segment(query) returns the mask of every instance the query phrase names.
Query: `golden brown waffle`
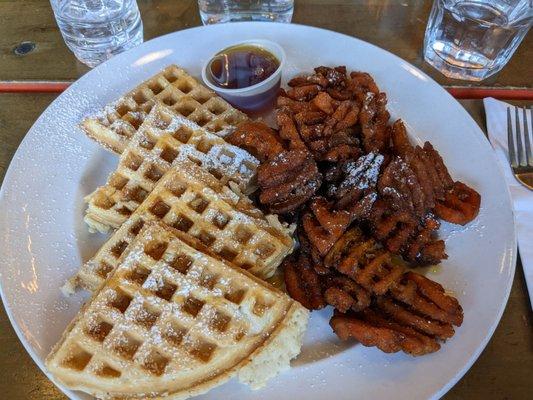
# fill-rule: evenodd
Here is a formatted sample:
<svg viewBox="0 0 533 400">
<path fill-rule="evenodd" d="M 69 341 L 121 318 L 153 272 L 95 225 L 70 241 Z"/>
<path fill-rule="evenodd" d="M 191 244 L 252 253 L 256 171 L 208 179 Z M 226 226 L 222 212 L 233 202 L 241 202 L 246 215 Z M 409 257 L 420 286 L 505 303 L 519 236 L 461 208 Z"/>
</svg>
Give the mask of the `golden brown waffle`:
<svg viewBox="0 0 533 400">
<path fill-rule="evenodd" d="M 86 198 L 88 204 L 85 220 L 91 229 L 106 232 L 111 228 L 116 229 L 131 215 L 151 191 L 158 181 L 174 162 L 188 158 L 220 178 L 223 183 L 234 182 L 242 192 L 247 193 L 253 190 L 253 179 L 259 162 L 245 150 L 229 144 L 219 137 L 206 131 L 187 119 L 175 113 L 166 106 L 156 105 L 134 136 L 122 154 L 116 171 L 110 175 L 106 184 L 98 189 Z"/>
<path fill-rule="evenodd" d="M 240 197 L 209 173 L 188 160 L 182 160 L 166 173 L 151 193 L 132 216 L 116 231 L 91 260 L 81 267 L 72 284 L 94 290 L 100 286 L 106 277 L 117 265 L 123 252 L 134 239 L 146 221 L 159 220 L 198 239 L 214 253 L 261 278 L 271 277 L 284 257 L 293 250 L 293 241 L 287 228 L 283 227 L 274 216 L 265 217 L 259 210 L 255 208 L 247 197 Z"/>
<path fill-rule="evenodd" d="M 76 316 L 46 360 L 46 366 L 55 379 L 69 388 L 86 392 L 102 399 L 141 399 L 158 398 L 181 399 L 203 393 L 235 376 L 253 388 L 261 387 L 270 378 L 289 365 L 289 361 L 299 353 L 303 333 L 307 324 L 308 312 L 298 303 L 263 281 L 213 255 L 200 243 L 188 235 L 158 223 L 147 223 L 127 250 L 118 266 L 101 288 Z"/>
<path fill-rule="evenodd" d="M 130 140 L 141 125 L 153 106 L 157 103 L 161 103 L 170 107 L 177 113 L 189 119 L 209 131 L 223 136 L 231 131 L 235 125 L 247 119 L 245 114 L 235 109 L 212 91 L 205 87 L 179 67 L 170 65 L 113 103 L 106 106 L 99 116 L 92 117 L 84 120 L 81 126 L 87 135 L 115 153 L 122 153 Z"/>
</svg>

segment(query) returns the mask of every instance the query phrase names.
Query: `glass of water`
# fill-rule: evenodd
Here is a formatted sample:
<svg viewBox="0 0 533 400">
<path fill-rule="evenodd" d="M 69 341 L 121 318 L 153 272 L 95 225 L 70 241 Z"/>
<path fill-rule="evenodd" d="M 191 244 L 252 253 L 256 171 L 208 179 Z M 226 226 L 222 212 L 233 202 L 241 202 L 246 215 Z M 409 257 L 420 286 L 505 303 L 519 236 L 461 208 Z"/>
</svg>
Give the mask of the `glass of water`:
<svg viewBox="0 0 533 400">
<path fill-rule="evenodd" d="M 289 23 L 291 22 L 294 6 L 294 0 L 273 0 L 269 1 L 253 0 L 198 0 L 201 19 L 204 25 L 220 23 L 246 21 L 269 21 Z"/>
<path fill-rule="evenodd" d="M 143 43 L 143 26 L 136 0 L 51 0 L 52 7 L 60 30 L 66 44 L 79 60 L 88 66 L 93 67 L 110 58 L 114 55 Z"/>
<path fill-rule="evenodd" d="M 509 60 L 532 25 L 533 15 L 533 0 L 434 0 L 433 6 L 425 33 L 424 48 L 424 56 L 426 61 L 446 76 L 451 78 L 476 81 L 482 80 L 500 71 Z"/>
</svg>

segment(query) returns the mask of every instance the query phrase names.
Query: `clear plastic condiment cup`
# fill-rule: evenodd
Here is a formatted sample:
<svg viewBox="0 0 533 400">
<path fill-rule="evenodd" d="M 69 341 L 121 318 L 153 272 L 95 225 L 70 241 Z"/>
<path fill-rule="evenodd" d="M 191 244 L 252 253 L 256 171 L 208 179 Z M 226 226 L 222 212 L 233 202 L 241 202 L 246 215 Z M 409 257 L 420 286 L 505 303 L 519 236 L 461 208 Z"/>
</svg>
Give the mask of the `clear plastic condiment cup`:
<svg viewBox="0 0 533 400">
<path fill-rule="evenodd" d="M 268 40 L 260 39 L 241 41 L 216 52 L 202 68 L 202 79 L 207 86 L 235 107 L 244 111 L 255 112 L 263 110 L 267 108 L 273 104 L 279 90 L 281 79 L 282 70 L 284 66 L 286 57 L 283 48 L 276 43 Z M 211 72 L 210 67 L 211 63 L 216 56 L 228 49 L 244 45 L 247 46 L 257 46 L 267 51 L 276 57 L 280 64 L 274 73 L 264 80 L 251 86 L 236 89 L 222 88 L 214 84 L 211 78 Z"/>
</svg>

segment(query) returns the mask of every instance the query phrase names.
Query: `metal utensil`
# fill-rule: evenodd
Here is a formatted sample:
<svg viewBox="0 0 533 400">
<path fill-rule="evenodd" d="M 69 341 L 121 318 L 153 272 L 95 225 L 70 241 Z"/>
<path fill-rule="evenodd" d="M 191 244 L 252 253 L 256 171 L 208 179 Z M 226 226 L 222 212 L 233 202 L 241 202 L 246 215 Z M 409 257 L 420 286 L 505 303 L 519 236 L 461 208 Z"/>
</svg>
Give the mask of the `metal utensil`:
<svg viewBox="0 0 533 400">
<path fill-rule="evenodd" d="M 533 159 L 531 142 L 529 136 L 529 130 L 533 131 L 533 115 L 530 115 L 530 121 L 531 128 L 528 127 L 527 110 L 526 108 L 513 107 L 515 112 L 515 120 L 514 129 L 511 117 L 511 107 L 507 107 L 508 144 L 509 157 L 511 168 L 516 179 L 523 185 L 533 191 Z M 523 136 L 520 128 L 519 109 L 522 109 L 523 119 Z M 533 112 L 529 106 L 530 114 Z M 515 145 L 515 137 L 516 139 L 516 148 Z"/>
</svg>

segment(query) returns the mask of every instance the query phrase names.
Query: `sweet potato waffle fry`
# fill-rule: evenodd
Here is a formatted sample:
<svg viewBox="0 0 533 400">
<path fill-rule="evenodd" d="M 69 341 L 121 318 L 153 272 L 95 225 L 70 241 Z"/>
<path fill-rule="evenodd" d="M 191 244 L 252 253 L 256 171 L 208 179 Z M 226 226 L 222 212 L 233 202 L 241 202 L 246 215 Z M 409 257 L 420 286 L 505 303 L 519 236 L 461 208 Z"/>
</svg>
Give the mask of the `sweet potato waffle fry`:
<svg viewBox="0 0 533 400">
<path fill-rule="evenodd" d="M 417 147 L 410 143 L 404 123 L 400 119 L 389 125 L 386 96 L 369 74 L 357 71 L 348 73 L 345 67 L 317 67 L 312 74 L 295 77 L 288 82 L 288 89 L 280 91 L 276 106 L 277 131 L 260 122 L 244 122 L 227 139 L 230 143 L 243 147 L 261 161 L 258 172 L 259 202 L 269 210 L 297 221 L 300 249 L 284 261 L 286 288 L 291 295 L 309 309 L 319 309 L 331 304 L 337 311 L 330 324 L 341 339 L 354 338 L 366 345 L 378 347 L 386 352 L 403 351 L 416 356 L 439 350 L 439 341 L 449 338 L 462 322 L 462 310 L 455 298 L 446 295 L 439 284 L 412 272 L 406 272 L 406 265 L 435 264 L 446 258 L 445 243 L 437 237 L 441 219 L 453 223 L 464 224 L 475 218 L 480 208 L 480 195 L 473 189 L 452 179 L 440 155 L 428 141 Z"/>
</svg>

